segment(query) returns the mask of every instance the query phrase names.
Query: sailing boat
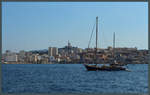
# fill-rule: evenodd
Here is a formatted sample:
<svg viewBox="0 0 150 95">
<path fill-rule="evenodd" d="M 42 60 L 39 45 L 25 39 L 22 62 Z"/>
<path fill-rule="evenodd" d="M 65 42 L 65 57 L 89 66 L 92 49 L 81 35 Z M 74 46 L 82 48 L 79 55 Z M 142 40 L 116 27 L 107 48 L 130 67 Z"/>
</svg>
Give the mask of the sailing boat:
<svg viewBox="0 0 150 95">
<path fill-rule="evenodd" d="M 85 68 L 89 71 L 95 71 L 99 70 L 104 71 L 115 71 L 128 70 L 126 68 L 121 66 L 122 65 L 119 65 L 115 59 L 115 34 L 114 32 L 113 41 L 113 51 L 114 61 L 107 66 L 106 65 L 98 66 L 97 63 L 97 45 L 98 31 L 98 17 L 96 17 L 96 42 L 95 55 L 95 59 L 93 60 L 95 64 L 96 65 L 92 65 L 84 64 Z"/>
</svg>

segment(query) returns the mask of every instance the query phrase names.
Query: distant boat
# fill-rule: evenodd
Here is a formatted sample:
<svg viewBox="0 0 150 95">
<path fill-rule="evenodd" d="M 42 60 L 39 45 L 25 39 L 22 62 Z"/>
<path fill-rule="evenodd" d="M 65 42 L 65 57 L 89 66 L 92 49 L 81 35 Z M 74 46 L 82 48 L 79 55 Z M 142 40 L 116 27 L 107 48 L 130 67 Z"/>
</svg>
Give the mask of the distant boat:
<svg viewBox="0 0 150 95">
<path fill-rule="evenodd" d="M 97 45 L 98 31 L 98 17 L 96 17 L 96 45 L 94 57 L 95 55 L 94 59 L 95 57 L 94 61 L 93 59 L 94 65 L 90 65 L 86 63 L 84 64 L 85 68 L 89 71 L 98 71 L 96 70 L 105 71 L 118 71 L 125 70 L 123 71 L 128 70 L 124 67 L 122 66 L 126 64 L 118 64 L 116 60 L 115 59 L 115 55 L 114 57 L 115 53 L 115 34 L 114 32 L 113 41 L 113 54 L 114 58 L 113 62 L 108 65 L 104 65 L 100 66 L 97 65 Z"/>
</svg>

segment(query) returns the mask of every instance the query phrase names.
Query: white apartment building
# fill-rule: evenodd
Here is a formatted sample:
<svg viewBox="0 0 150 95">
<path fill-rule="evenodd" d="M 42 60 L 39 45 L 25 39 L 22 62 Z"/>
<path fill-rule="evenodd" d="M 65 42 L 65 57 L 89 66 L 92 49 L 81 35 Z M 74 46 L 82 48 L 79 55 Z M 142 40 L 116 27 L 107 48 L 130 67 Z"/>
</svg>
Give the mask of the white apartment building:
<svg viewBox="0 0 150 95">
<path fill-rule="evenodd" d="M 18 60 L 18 55 L 15 53 L 9 53 L 8 55 L 7 53 L 4 59 L 4 61 L 9 62 L 17 62 Z"/>
</svg>

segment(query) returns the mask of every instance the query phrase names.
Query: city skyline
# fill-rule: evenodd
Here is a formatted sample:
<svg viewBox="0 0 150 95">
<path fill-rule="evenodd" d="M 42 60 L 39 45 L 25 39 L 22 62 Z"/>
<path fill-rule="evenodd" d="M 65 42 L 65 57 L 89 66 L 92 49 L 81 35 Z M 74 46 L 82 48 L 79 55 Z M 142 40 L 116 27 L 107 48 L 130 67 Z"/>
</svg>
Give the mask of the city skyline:
<svg viewBox="0 0 150 95">
<path fill-rule="evenodd" d="M 27 3 L 3 2 L 2 5 L 2 49 L 4 53 L 6 49 L 7 50 L 15 51 L 26 50 L 33 50 L 48 49 L 48 47 L 56 47 L 60 48 L 66 45 L 69 40 L 73 46 L 76 46 L 80 48 L 88 48 L 88 43 L 92 29 L 93 25 L 94 25 L 96 16 L 100 17 L 99 18 L 99 35 L 98 48 L 107 48 L 108 46 L 112 46 L 112 42 L 113 32 L 117 33 L 116 34 L 116 47 L 136 47 L 139 49 L 148 49 L 148 3 L 146 2 L 132 3 L 134 2 L 114 2 L 116 3 L 108 2 L 98 2 L 100 3 L 94 2 L 95 3 L 88 2 L 82 3 L 84 2 L 69 3 L 71 2 L 63 2 L 55 3 L 57 2 L 41 3 L 31 3 L 33 2 Z M 95 42 L 94 35 L 91 47 L 95 46 L 94 40 Z"/>
</svg>

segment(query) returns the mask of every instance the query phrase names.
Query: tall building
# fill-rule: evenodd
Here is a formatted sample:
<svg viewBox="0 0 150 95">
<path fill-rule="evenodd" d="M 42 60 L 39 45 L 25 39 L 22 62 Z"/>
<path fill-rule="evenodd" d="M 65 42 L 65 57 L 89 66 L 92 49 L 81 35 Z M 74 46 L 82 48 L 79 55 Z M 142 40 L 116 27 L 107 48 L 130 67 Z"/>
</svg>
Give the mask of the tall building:
<svg viewBox="0 0 150 95">
<path fill-rule="evenodd" d="M 48 52 L 49 57 L 50 56 L 54 56 L 58 55 L 58 48 L 54 47 L 49 47 Z"/>
<path fill-rule="evenodd" d="M 54 48 L 50 47 L 48 49 L 48 55 L 51 56 L 52 56 L 52 53 L 53 49 Z"/>
<path fill-rule="evenodd" d="M 52 56 L 54 56 L 58 55 L 58 48 L 54 47 L 53 48 Z"/>
</svg>

